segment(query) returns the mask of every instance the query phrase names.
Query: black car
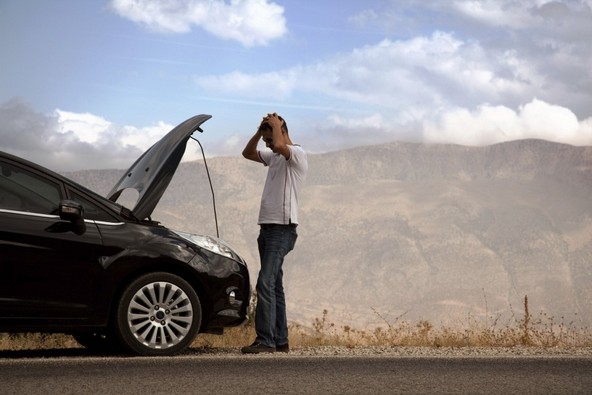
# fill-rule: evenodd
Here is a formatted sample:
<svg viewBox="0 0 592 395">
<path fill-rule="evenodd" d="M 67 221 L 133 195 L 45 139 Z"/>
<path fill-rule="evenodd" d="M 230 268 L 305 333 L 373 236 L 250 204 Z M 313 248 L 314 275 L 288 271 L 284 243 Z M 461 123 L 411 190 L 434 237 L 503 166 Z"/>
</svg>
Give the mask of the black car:
<svg viewBox="0 0 592 395">
<path fill-rule="evenodd" d="M 173 231 L 152 220 L 151 214 L 168 185 L 184 153 L 188 140 L 211 115 L 197 115 L 180 124 L 154 145 L 137 160 L 105 198 L 67 178 L 33 163 L 0 151 L 0 332 L 56 332 L 72 334 L 80 344 L 96 350 L 114 350 L 123 348 L 140 355 L 171 355 L 188 347 L 199 332 L 221 333 L 224 327 L 239 325 L 245 321 L 250 295 L 249 276 L 245 261 L 219 238 Z M 126 188 L 134 189 L 139 193 L 134 209 L 129 209 L 115 202 Z"/>
</svg>

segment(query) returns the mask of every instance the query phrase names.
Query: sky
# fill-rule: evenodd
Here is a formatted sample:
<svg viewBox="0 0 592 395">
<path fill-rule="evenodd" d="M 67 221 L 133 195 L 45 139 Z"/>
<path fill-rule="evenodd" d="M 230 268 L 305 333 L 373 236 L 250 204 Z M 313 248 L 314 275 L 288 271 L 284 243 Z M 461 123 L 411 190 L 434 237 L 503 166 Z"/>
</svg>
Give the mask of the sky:
<svg viewBox="0 0 592 395">
<path fill-rule="evenodd" d="M 128 167 L 144 151 L 176 125 L 196 114 L 213 115 L 203 126 L 204 134 L 196 133 L 208 156 L 238 156 L 266 113 L 277 112 L 287 120 L 292 140 L 312 154 L 396 141 L 458 144 L 478 146 L 534 137 L 572 145 L 592 145 L 592 0 L 320 0 L 314 1 L 292 0 L 0 0 L 0 149 L 59 171 Z M 199 146 L 190 142 L 184 159 L 197 159 Z"/>
</svg>

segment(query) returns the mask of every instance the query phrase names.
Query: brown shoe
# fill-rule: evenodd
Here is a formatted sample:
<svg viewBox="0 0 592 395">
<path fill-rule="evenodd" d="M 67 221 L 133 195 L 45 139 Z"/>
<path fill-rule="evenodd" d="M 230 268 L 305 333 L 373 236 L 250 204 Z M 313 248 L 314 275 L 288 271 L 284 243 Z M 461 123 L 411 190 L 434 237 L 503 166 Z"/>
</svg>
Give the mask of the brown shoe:
<svg viewBox="0 0 592 395">
<path fill-rule="evenodd" d="M 276 351 L 278 352 L 289 353 L 290 350 L 289 345 L 288 343 L 281 345 L 277 345 L 276 347 Z"/>
</svg>

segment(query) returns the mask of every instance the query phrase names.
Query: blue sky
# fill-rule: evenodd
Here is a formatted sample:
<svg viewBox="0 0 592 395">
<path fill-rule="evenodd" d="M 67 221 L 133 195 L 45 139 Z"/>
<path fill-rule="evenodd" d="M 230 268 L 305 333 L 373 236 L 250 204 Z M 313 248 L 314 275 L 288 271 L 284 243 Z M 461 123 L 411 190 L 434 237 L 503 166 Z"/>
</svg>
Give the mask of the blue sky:
<svg viewBox="0 0 592 395">
<path fill-rule="evenodd" d="M 539 138 L 575 145 L 592 145 L 592 0 L 450 0 L 347 1 L 191 0 L 0 0 L 0 125 L 0 148 L 60 171 L 94 168 L 126 168 L 148 147 L 178 123 L 195 114 L 212 114 L 201 140 L 208 156 L 238 155 L 265 113 L 275 111 L 287 118 L 293 140 L 313 153 L 395 141 L 483 145 L 525 138 Z M 195 158 L 196 146 L 189 146 L 186 159 Z"/>
</svg>

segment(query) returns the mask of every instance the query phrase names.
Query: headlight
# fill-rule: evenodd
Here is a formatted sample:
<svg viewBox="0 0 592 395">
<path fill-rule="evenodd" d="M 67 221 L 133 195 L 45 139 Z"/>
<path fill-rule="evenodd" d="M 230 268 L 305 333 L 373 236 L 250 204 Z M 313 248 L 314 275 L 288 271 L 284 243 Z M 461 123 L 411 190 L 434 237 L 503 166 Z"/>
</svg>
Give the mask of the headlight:
<svg viewBox="0 0 592 395">
<path fill-rule="evenodd" d="M 209 236 L 199 235 L 182 232 L 174 231 L 177 235 L 199 246 L 212 252 L 229 258 L 239 262 L 244 262 L 234 251 L 230 246 L 220 239 L 213 237 Z"/>
</svg>

